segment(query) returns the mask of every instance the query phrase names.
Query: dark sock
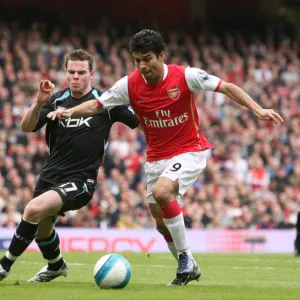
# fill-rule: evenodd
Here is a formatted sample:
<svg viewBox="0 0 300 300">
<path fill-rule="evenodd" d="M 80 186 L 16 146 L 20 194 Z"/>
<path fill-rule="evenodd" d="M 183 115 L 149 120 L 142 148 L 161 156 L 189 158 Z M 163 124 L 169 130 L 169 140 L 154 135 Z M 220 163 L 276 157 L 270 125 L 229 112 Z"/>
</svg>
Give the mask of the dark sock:
<svg viewBox="0 0 300 300">
<path fill-rule="evenodd" d="M 18 226 L 10 244 L 9 248 L 7 252 L 4 257 L 0 260 L 0 263 L 5 270 L 9 271 L 12 265 L 16 260 L 26 249 L 30 244 L 36 235 L 37 233 L 38 228 L 38 224 L 36 224 L 30 223 L 22 219 Z"/>
<path fill-rule="evenodd" d="M 297 221 L 296 225 L 297 233 L 298 235 L 300 232 L 300 212 L 298 212 L 297 217 Z"/>
<path fill-rule="evenodd" d="M 64 262 L 63 258 L 61 256 L 60 247 L 59 249 L 60 240 L 58 235 L 56 231 L 54 229 L 48 238 L 42 239 L 37 239 L 35 240 L 43 256 L 47 261 L 48 259 L 48 269 L 53 271 L 57 271 L 58 270 L 63 266 Z"/>
</svg>

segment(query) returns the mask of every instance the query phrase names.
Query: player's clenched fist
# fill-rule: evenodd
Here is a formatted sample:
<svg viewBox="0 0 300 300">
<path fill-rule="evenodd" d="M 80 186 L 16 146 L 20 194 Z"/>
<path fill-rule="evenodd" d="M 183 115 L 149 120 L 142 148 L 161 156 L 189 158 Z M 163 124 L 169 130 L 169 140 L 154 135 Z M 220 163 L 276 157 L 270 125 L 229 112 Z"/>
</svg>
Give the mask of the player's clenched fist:
<svg viewBox="0 0 300 300">
<path fill-rule="evenodd" d="M 39 89 L 37 95 L 37 102 L 39 103 L 43 103 L 47 102 L 51 98 L 53 90 L 55 86 L 51 81 L 47 80 L 42 80 L 40 83 Z"/>
</svg>

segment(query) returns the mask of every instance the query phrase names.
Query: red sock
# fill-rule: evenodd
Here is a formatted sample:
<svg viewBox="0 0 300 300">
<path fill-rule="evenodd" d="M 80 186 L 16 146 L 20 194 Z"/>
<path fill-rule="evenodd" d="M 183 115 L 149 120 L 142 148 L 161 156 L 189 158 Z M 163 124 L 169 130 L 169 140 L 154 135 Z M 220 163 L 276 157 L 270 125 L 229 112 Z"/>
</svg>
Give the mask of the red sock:
<svg viewBox="0 0 300 300">
<path fill-rule="evenodd" d="M 179 215 L 182 211 L 182 209 L 176 200 L 173 200 L 166 205 L 161 207 L 162 217 L 164 219 L 171 219 Z"/>
<path fill-rule="evenodd" d="M 171 235 L 166 235 L 168 236 L 164 235 L 163 236 L 164 238 L 167 243 L 173 242 L 173 239 Z"/>
</svg>

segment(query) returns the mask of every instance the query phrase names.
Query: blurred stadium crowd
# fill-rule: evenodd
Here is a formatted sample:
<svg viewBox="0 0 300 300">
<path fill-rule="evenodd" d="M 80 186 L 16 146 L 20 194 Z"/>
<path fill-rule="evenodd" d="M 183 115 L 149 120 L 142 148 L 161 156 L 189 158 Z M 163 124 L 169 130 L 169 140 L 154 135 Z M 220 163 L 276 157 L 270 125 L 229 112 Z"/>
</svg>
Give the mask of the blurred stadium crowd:
<svg viewBox="0 0 300 300">
<path fill-rule="evenodd" d="M 281 33 L 277 43 L 273 37 L 279 33 L 271 28 L 263 38 L 257 35 L 245 36 L 237 32 L 216 35 L 199 31 L 190 35 L 171 30 L 162 34 L 166 40 L 169 56 L 167 62 L 202 68 L 208 72 L 240 86 L 265 108 L 273 108 L 285 118 L 285 124 L 277 126 L 269 122 L 258 121 L 249 111 L 238 106 L 222 94 L 209 92 L 200 92 L 196 96 L 202 131 L 215 146 L 209 156 L 207 168 L 183 198 L 185 206 L 184 213 L 187 227 L 197 229 L 292 228 L 296 221 L 296 214 L 300 208 L 300 68 L 299 44 L 286 34 Z M 20 129 L 21 118 L 34 99 L 41 79 L 49 79 L 56 84 L 56 90 L 67 87 L 63 65 L 63 57 L 70 50 L 84 48 L 94 55 L 96 62 L 93 86 L 105 91 L 117 80 L 134 70 L 134 64 L 128 49 L 128 43 L 134 32 L 128 28 L 124 30 L 102 26 L 96 29 L 72 28 L 68 35 L 63 35 L 61 29 L 55 28 L 48 37 L 42 24 L 36 23 L 28 30 L 24 30 L 15 22 L 13 26 L 0 24 L 0 227 L 15 227 L 21 217 L 24 206 L 30 201 L 36 180 L 48 150 L 44 138 L 44 129 L 36 133 L 24 134 Z M 121 124 L 115 124 L 112 129 L 103 164 L 99 171 L 97 189 L 89 206 L 58 219 L 57 226 L 139 228 L 149 228 L 154 226 L 147 207 L 144 170 L 146 144 L 143 133 L 138 130 L 132 130 Z"/>
</svg>

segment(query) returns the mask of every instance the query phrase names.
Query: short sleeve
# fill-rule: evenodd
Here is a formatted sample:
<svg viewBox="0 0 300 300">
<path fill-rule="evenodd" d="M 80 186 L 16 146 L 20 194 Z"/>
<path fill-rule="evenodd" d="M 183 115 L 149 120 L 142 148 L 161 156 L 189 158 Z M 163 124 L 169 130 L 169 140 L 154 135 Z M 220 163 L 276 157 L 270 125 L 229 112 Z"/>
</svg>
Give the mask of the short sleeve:
<svg viewBox="0 0 300 300">
<path fill-rule="evenodd" d="M 100 105 L 109 110 L 117 106 L 122 105 L 129 105 L 128 83 L 128 78 L 129 77 L 125 76 L 114 84 L 110 89 L 102 94 L 97 100 Z"/>
<path fill-rule="evenodd" d="M 185 69 L 185 77 L 189 88 L 192 92 L 196 92 L 200 90 L 211 91 L 215 91 L 217 92 L 221 84 L 222 80 L 219 78 L 215 76 L 209 74 L 203 70 L 196 68 L 189 68 L 189 67 Z"/>
</svg>

